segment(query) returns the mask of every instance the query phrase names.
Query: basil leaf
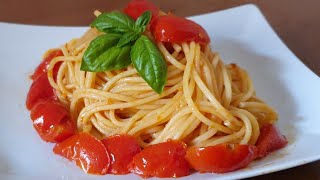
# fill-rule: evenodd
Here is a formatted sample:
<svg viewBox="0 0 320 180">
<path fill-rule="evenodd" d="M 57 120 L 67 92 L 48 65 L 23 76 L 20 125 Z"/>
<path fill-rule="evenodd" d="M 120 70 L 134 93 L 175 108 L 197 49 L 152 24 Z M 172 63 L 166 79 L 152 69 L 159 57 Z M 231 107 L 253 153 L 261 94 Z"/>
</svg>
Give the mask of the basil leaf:
<svg viewBox="0 0 320 180">
<path fill-rule="evenodd" d="M 131 47 L 131 45 L 127 45 L 122 47 L 114 46 L 112 47 L 107 50 L 98 57 L 92 65 L 92 68 L 96 70 L 93 72 L 101 72 L 111 70 L 115 70 L 124 68 L 128 67 L 131 63 L 130 53 Z"/>
<path fill-rule="evenodd" d="M 145 30 L 151 19 L 152 15 L 151 11 L 146 11 L 141 15 L 139 16 L 135 23 L 135 30 L 140 33 L 143 33 Z"/>
<path fill-rule="evenodd" d="M 112 34 L 105 34 L 98 36 L 98 37 L 91 41 L 83 56 L 83 57 L 80 69 L 84 71 L 90 71 L 95 72 L 93 65 L 94 64 L 96 59 L 104 52 L 108 49 L 117 44 L 121 36 L 122 35 Z"/>
<path fill-rule="evenodd" d="M 163 92 L 164 87 L 166 83 L 167 73 L 167 65 L 161 53 L 158 49 L 153 43 L 150 39 L 143 35 L 141 35 L 139 39 L 137 39 L 131 50 L 131 59 L 134 66 L 140 75 L 151 87 L 151 88 L 159 94 Z"/>
<path fill-rule="evenodd" d="M 138 34 L 134 32 L 129 32 L 125 34 L 124 34 L 120 39 L 117 45 L 119 47 L 123 46 L 129 43 L 134 41 L 140 37 L 140 34 Z"/>
<path fill-rule="evenodd" d="M 108 33 L 124 33 L 134 31 L 134 25 L 135 23 L 133 19 L 129 16 L 123 13 L 116 11 L 109 13 L 103 13 L 98 16 L 93 22 L 91 25 L 91 26 L 95 27 L 100 31 Z"/>
</svg>

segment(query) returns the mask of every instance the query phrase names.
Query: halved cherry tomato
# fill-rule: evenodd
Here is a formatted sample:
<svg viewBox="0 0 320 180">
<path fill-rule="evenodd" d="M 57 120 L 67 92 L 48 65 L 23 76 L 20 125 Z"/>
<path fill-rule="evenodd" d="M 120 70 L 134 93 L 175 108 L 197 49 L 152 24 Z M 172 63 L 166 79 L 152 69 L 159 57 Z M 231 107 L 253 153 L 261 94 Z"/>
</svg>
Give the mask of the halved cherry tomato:
<svg viewBox="0 0 320 180">
<path fill-rule="evenodd" d="M 30 117 L 33 121 L 33 125 L 36 130 L 41 138 L 45 141 L 50 142 L 60 142 L 66 139 L 71 136 L 75 133 L 75 126 L 68 116 L 68 112 L 63 105 L 56 101 L 48 99 L 49 100 L 43 100 L 39 102 L 32 108 Z"/>
<path fill-rule="evenodd" d="M 68 112 L 64 106 L 62 105 L 57 101 L 53 100 L 43 100 L 45 101 L 41 101 L 34 106 L 34 108 L 32 108 L 30 116 L 33 121 L 37 121 L 36 124 L 41 126 L 45 130 L 49 129 L 50 127 L 58 124 L 62 121 L 61 120 L 68 116 Z"/>
<path fill-rule="evenodd" d="M 200 172 L 204 172 L 223 173 L 233 171 L 245 167 L 256 158 L 257 149 L 255 146 L 251 145 L 227 144 L 220 144 L 218 145 L 201 148 L 196 147 L 192 147 L 187 150 L 186 158 L 189 163 L 191 167 Z"/>
<path fill-rule="evenodd" d="M 279 130 L 274 125 L 270 124 L 265 124 L 267 125 L 262 126 L 259 138 L 258 139 L 256 145 L 258 149 L 258 157 L 260 158 L 264 157 L 270 153 L 274 151 L 282 148 L 286 146 L 288 142 L 285 136 L 283 136 Z"/>
<path fill-rule="evenodd" d="M 166 15 L 162 16 L 159 16 L 151 23 L 150 28 L 151 31 L 156 40 L 156 41 L 163 42 L 180 43 L 185 42 L 189 42 L 194 41 L 201 44 L 206 44 L 210 42 L 210 39 L 206 31 L 198 24 L 190 20 L 172 15 Z"/>
<path fill-rule="evenodd" d="M 56 99 L 56 95 L 55 95 L 53 87 L 50 84 L 48 80 L 47 75 L 48 74 L 44 73 L 34 81 L 33 82 L 29 90 L 26 101 L 26 106 L 28 110 L 32 109 L 34 105 L 36 105 L 40 100 L 49 99 Z"/>
<path fill-rule="evenodd" d="M 133 137 L 129 135 L 125 134 L 120 134 L 116 135 L 110 136 L 105 139 L 102 140 L 102 142 L 105 146 L 111 158 L 110 166 L 109 168 L 109 172 L 107 173 L 118 174 L 125 174 L 129 173 L 129 169 L 128 166 L 129 164 L 132 160 L 135 155 L 141 151 L 140 145 L 139 145 L 137 140 Z"/>
<path fill-rule="evenodd" d="M 135 156 L 134 156 L 133 160 L 130 164 L 130 171 L 139 175 L 145 178 L 150 176 L 161 177 L 179 177 L 189 175 L 189 171 L 190 169 L 188 163 L 184 157 L 186 153 L 186 144 L 182 142 L 172 140 L 167 142 L 157 144 L 147 147 Z"/>
<path fill-rule="evenodd" d="M 74 135 L 62 142 L 55 145 L 53 149 L 54 153 L 62 156 L 70 160 L 75 161 L 78 166 L 85 172 L 91 174 L 99 174 L 103 175 L 107 173 L 109 167 L 110 161 L 108 153 L 103 143 L 90 134 L 86 133 L 79 133 Z"/>
<path fill-rule="evenodd" d="M 158 16 L 159 12 L 159 8 L 149 1 L 147 0 L 131 0 L 133 1 L 129 2 L 127 6 L 124 10 L 124 12 L 135 20 L 143 13 L 146 11 L 151 11 L 152 13 L 152 17 L 151 21 L 156 17 Z"/>
<path fill-rule="evenodd" d="M 38 66 L 34 72 L 32 76 L 32 79 L 35 80 L 41 76 L 43 74 L 47 72 L 48 66 L 52 59 L 59 56 L 63 56 L 63 52 L 60 50 L 54 50 L 50 52 L 45 58 Z M 60 65 L 62 64 L 60 63 L 59 63 L 54 67 L 53 72 L 53 76 L 55 79 Z"/>
</svg>

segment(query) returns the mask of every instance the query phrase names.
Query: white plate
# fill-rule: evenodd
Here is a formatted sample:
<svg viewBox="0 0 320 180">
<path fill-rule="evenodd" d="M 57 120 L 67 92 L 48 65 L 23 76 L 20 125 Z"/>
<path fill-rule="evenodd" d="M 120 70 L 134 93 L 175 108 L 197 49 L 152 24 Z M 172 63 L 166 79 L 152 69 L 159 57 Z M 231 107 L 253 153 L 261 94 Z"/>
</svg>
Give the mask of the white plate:
<svg viewBox="0 0 320 180">
<path fill-rule="evenodd" d="M 258 95 L 278 110 L 280 116 L 278 125 L 289 141 L 289 145 L 284 149 L 271 154 L 262 160 L 253 162 L 248 168 L 225 174 L 201 174 L 195 173 L 185 178 L 188 179 L 200 178 L 207 179 L 230 179 L 250 177 L 280 170 L 296 166 L 320 159 L 320 112 L 320 79 L 301 62 L 285 45 L 275 33 L 257 8 L 251 4 L 214 13 L 190 17 L 205 28 L 211 37 L 213 49 L 219 52 L 226 62 L 234 62 L 247 69 L 253 79 Z M 78 27 L 55 27 L 35 26 L 0 23 L 0 53 L 1 63 L 0 78 L 1 90 L 0 113 L 1 117 L 0 136 L 0 172 L 2 179 L 37 178 L 71 179 L 84 178 L 113 178 L 117 179 L 134 178 L 138 179 L 137 175 L 115 176 L 109 175 L 101 176 L 86 175 L 72 163 L 60 157 L 53 154 L 52 149 L 53 145 L 42 141 L 33 128 L 28 112 L 25 108 L 25 98 L 31 82 L 27 77 L 39 63 L 42 55 L 47 49 L 59 46 L 71 39 L 80 36 L 88 28 Z"/>
</svg>

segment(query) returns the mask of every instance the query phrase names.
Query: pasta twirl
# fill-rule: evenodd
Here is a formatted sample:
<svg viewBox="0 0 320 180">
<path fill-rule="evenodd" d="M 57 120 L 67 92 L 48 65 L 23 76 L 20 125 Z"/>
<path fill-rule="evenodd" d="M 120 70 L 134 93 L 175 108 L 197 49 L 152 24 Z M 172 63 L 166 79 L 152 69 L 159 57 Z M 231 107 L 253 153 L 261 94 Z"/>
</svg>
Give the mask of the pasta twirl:
<svg viewBox="0 0 320 180">
<path fill-rule="evenodd" d="M 179 44 L 165 44 L 158 41 L 157 45 L 166 60 L 168 68 L 167 82 L 161 95 L 154 92 L 140 76 L 132 65 L 125 69 L 102 72 L 86 72 L 80 70 L 82 57 L 91 40 L 102 34 L 92 27 L 81 37 L 70 41 L 61 47 L 64 56 L 54 58 L 49 65 L 48 76 L 50 84 L 56 90 L 59 100 L 70 108 L 71 115 L 77 124 L 78 131 L 91 133 L 101 138 L 112 134 L 125 133 L 132 135 L 138 139 L 139 143 L 143 147 L 173 139 L 182 140 L 188 144 L 203 147 L 224 143 L 255 144 L 260 132 L 260 126 L 265 123 L 273 123 L 277 118 L 277 113 L 269 106 L 257 97 L 252 81 L 247 72 L 235 64 L 225 65 L 217 52 L 212 52 L 209 45 L 202 45 L 195 42 L 186 42 Z M 57 63 L 62 63 L 58 71 L 57 80 L 53 78 L 52 71 Z"/>
</svg>

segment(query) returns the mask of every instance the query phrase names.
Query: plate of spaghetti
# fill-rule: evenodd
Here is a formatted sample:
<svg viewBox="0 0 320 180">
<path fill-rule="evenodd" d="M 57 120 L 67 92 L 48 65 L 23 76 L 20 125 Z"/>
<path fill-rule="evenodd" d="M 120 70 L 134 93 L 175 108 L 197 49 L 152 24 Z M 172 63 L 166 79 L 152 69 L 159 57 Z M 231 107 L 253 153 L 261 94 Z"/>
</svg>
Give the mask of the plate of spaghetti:
<svg viewBox="0 0 320 180">
<path fill-rule="evenodd" d="M 17 176 L 46 177 L 57 177 L 134 179 L 151 177 L 166 178 L 238 179 L 272 172 L 311 162 L 320 159 L 320 143 L 315 143 L 320 137 L 319 114 L 315 113 L 320 109 L 319 101 L 320 83 L 319 77 L 314 74 L 297 59 L 277 36 L 256 7 L 252 4 L 218 12 L 185 18 L 166 12 L 147 0 L 132 0 L 123 10 L 108 12 L 94 11 L 95 20 L 87 27 L 52 27 L 23 25 L 0 23 L 2 33 L 1 49 L 3 68 L 1 72 L 3 124 L 1 128 L 1 176 L 8 178 Z"/>
</svg>

